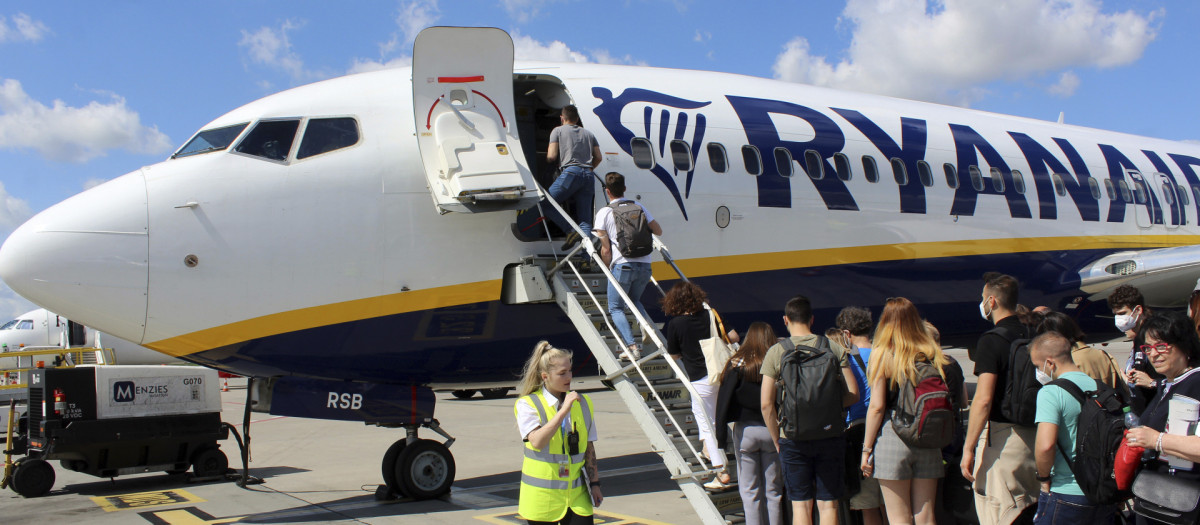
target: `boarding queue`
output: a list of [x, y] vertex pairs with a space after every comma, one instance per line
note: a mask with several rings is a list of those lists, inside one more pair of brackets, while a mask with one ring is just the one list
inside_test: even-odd
[[[836, 524], [840, 516], [864, 525], [957, 523], [1002, 524], [1200, 523], [1200, 371], [1200, 284], [1190, 299], [1188, 313], [1150, 310], [1136, 287], [1121, 285], [1107, 299], [1117, 327], [1135, 342], [1129, 359], [1121, 367], [1105, 351], [1085, 345], [1082, 332], [1070, 316], [1041, 307], [1031, 310], [1019, 304], [1019, 282], [1011, 276], [988, 273], [981, 287], [980, 315], [993, 325], [969, 351], [977, 380], [974, 396], [968, 399], [962, 366], [942, 351], [938, 330], [905, 298], [888, 298], [876, 324], [867, 308], [845, 307], [828, 330], [815, 330], [812, 302], [802, 295], [791, 298], [782, 309], [783, 335], [763, 321], [752, 323], [743, 334], [726, 329], [698, 285], [681, 282], [666, 294], [664, 310], [675, 315], [665, 326], [667, 350], [702, 394], [693, 400], [694, 416], [709, 419], [715, 432], [701, 434], [706, 456], [720, 449], [733, 452], [734, 462], [703, 486], [716, 492], [738, 486], [747, 524]], [[592, 523], [593, 507], [603, 500], [595, 452], [596, 432], [590, 398], [570, 390], [571, 353], [542, 342], [530, 358], [515, 411], [526, 449], [520, 496], [520, 514], [531, 523]], [[718, 336], [733, 352], [716, 363], [700, 343]]]

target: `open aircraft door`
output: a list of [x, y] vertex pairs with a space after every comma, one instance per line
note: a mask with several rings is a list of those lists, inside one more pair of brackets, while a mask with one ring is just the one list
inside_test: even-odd
[[415, 40], [412, 73], [415, 127], [428, 186], [438, 212], [481, 212], [523, 209], [535, 205], [539, 195], [516, 132], [513, 86], [513, 42], [506, 32], [493, 28], [432, 27], [422, 31]]

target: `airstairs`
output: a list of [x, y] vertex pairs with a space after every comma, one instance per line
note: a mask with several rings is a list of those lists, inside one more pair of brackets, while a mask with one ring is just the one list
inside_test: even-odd
[[[702, 485], [719, 471], [702, 453], [698, 424], [712, 424], [694, 421], [689, 401], [697, 395], [680, 365], [667, 355], [664, 337], [658, 329], [635, 308], [630, 308], [634, 337], [643, 341], [642, 358], [632, 361], [607, 314], [607, 283], [614, 278], [591, 243], [584, 241], [564, 256], [530, 256], [506, 268], [504, 296], [509, 303], [555, 302], [567, 315], [594, 356], [605, 376], [645, 433], [654, 451], [660, 454], [667, 468], [703, 522], [709, 524], [742, 522], [742, 505], [736, 486], [720, 492], [709, 493]], [[686, 278], [672, 259], [666, 246], [656, 237], [655, 249], [682, 280]], [[541, 206], [552, 206], [569, 218], [553, 199], [546, 199]], [[625, 304], [632, 304], [628, 295], [618, 285], [616, 289]], [[725, 458], [733, 473], [732, 458]], [[572, 223], [573, 228], [580, 234], [579, 226]]]

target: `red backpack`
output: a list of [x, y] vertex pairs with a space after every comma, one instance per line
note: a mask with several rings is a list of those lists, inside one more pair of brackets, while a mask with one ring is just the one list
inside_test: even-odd
[[954, 436], [955, 424], [955, 416], [951, 393], [945, 381], [934, 366], [927, 362], [921, 361], [916, 363], [917, 379], [915, 384], [909, 381], [907, 377], [902, 379], [897, 397], [896, 405], [892, 410], [892, 425], [898, 436], [911, 447], [917, 448], [940, 449], [950, 444]]

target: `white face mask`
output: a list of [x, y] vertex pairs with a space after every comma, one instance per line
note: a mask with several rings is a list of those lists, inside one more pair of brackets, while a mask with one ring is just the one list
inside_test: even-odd
[[987, 299], [985, 298], [979, 305], [979, 310], [981, 315], [984, 320], [990, 321], [990, 313], [986, 309]]
[[1052, 381], [1053, 381], [1053, 377], [1043, 371], [1041, 367], [1035, 369], [1035, 375], [1037, 380], [1040, 384], [1045, 385]]
[[1122, 332], [1126, 332], [1136, 327], [1137, 317], [1132, 313], [1121, 315], [1115, 315], [1114, 322], [1115, 326]]

